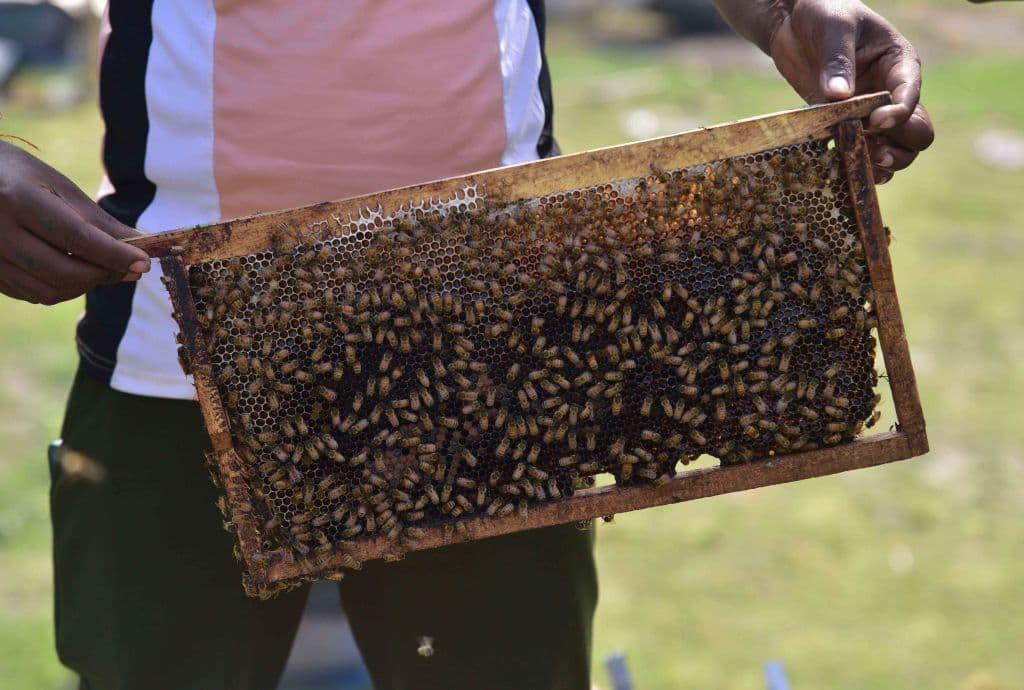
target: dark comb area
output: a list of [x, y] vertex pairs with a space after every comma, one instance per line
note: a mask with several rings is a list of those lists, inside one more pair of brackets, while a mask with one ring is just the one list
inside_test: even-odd
[[[607, 472], [618, 485], [662, 484], [703, 453], [730, 465], [849, 442], [877, 419], [873, 294], [839, 152], [826, 139], [696, 166], [495, 207], [471, 190], [448, 202], [356, 221], [340, 237], [191, 265], [187, 274], [198, 326], [251, 501], [237, 507], [257, 526], [264, 552], [288, 552], [314, 576], [342, 576], [327, 560], [359, 566], [351, 546], [369, 538], [385, 538], [395, 559], [432, 526], [460, 535], [465, 517], [527, 515], [533, 506], [566, 498]], [[277, 583], [256, 593], [267, 594], [286, 583]]]

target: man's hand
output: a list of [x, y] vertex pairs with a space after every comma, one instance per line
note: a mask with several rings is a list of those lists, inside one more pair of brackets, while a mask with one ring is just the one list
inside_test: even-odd
[[780, 72], [800, 95], [811, 104], [839, 100], [855, 95], [885, 90], [892, 94], [893, 104], [876, 109], [868, 119], [870, 145], [876, 183], [888, 181], [896, 170], [904, 169], [934, 140], [934, 131], [926, 110], [919, 102], [921, 83], [920, 61], [913, 47], [905, 37], [885, 19], [857, 0], [718, 0], [719, 10], [737, 32], [755, 43], [771, 56]]
[[63, 175], [17, 147], [0, 142], [0, 293], [33, 303], [54, 304], [80, 296], [99, 283], [138, 280], [141, 274], [149, 270], [150, 261], [145, 252], [119, 240], [142, 234], [120, 223], [104, 211]]

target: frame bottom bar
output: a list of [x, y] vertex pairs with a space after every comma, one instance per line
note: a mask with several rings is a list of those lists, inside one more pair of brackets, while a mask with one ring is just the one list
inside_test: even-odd
[[[677, 473], [674, 478], [660, 487], [649, 485], [621, 487], [613, 486], [598, 487], [580, 491], [570, 498], [529, 508], [528, 516], [511, 515], [506, 517], [481, 516], [462, 520], [469, 531], [462, 535], [440, 527], [427, 528], [425, 536], [402, 549], [384, 537], [361, 541], [348, 552], [359, 561], [372, 560], [397, 551], [418, 551], [460, 542], [486, 538], [532, 529], [575, 522], [647, 508], [844, 472], [848, 470], [875, 466], [909, 458], [924, 453], [907, 432], [893, 431], [859, 439], [842, 446], [771, 458], [746, 464], [696, 469]], [[288, 561], [270, 565], [266, 582], [271, 583], [303, 576], [311, 571], [310, 564]], [[339, 556], [327, 560], [327, 569], [342, 569], [344, 564]]]

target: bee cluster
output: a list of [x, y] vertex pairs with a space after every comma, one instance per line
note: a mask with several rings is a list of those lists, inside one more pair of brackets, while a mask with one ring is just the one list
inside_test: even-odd
[[236, 449], [246, 465], [254, 518], [266, 547], [289, 550], [299, 561], [346, 553], [346, 546], [368, 535], [384, 535], [397, 553], [431, 526], [464, 533], [461, 516], [527, 516], [530, 505], [570, 496], [600, 473], [610, 473], [618, 485], [668, 482], [678, 468], [707, 452], [730, 464], [847, 442], [876, 419], [872, 289], [840, 162], [826, 141], [820, 141], [555, 195], [492, 208], [476, 197], [445, 213], [424, 209], [356, 227], [341, 237], [189, 266], [190, 289]]

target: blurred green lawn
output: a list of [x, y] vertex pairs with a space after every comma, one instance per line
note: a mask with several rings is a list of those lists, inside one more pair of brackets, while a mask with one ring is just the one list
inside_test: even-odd
[[[896, 235], [891, 250], [933, 447], [930, 456], [896, 465], [628, 515], [598, 530], [602, 593], [595, 642], [596, 663], [611, 649], [625, 649], [639, 690], [762, 689], [761, 663], [782, 658], [795, 688], [1008, 690], [1024, 687], [1024, 441], [1018, 388], [1024, 381], [1024, 212], [1021, 207], [1024, 173], [989, 169], [973, 155], [973, 138], [990, 127], [1024, 131], [1024, 59], [973, 52], [969, 57], [934, 61], [928, 65], [925, 95], [940, 137], [933, 148], [881, 192], [882, 213]], [[55, 688], [66, 678], [53, 653], [45, 446], [58, 432], [63, 401], [75, 364], [71, 333], [79, 302], [46, 309], [2, 300], [0, 309], [0, 575], [0, 686], [13, 690]], [[746, 66], [699, 69], [658, 52], [593, 47], [555, 33], [551, 52], [556, 94], [556, 131], [566, 152], [625, 141], [638, 108], [672, 122], [711, 123], [794, 106], [798, 101], [777, 75]], [[57, 116], [8, 111], [0, 130], [24, 135], [42, 148], [41, 155], [91, 192], [98, 184], [99, 121], [91, 103]], [[643, 88], [623, 91], [608, 88], [608, 75]]]

